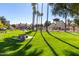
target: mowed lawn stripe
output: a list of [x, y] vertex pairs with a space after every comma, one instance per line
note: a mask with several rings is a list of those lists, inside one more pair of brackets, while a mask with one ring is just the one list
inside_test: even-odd
[[[26, 35], [33, 36], [34, 36], [33, 39], [27, 39], [29, 40], [26, 39], [25, 41], [21, 42], [17, 42], [17, 44], [21, 44], [22, 45], [17, 48], [18, 49], [12, 50], [12, 48], [9, 48], [2, 52], [4, 53], [1, 54], [8, 55], [22, 55], [35, 56], [33, 55], [37, 56], [35, 55], [44, 56], [55, 56], [56, 54], [60, 56], [63, 56], [68, 55], [66, 56], [71, 55], [79, 55], [79, 49], [76, 48], [70, 45], [68, 45], [71, 44], [73, 42], [74, 40], [75, 39], [71, 39], [71, 38], [67, 36], [72, 36], [72, 37], [77, 38], [76, 41], [78, 40], [78, 37], [79, 36], [75, 36], [65, 32], [51, 32], [51, 34], [61, 39], [60, 41], [59, 39], [58, 41], [58, 39], [50, 35], [46, 32], [42, 32], [42, 35], [39, 31], [37, 32], [32, 32]], [[3, 38], [0, 40], [0, 42], [6, 38], [8, 38], [14, 36], [18, 36], [20, 34], [26, 33], [23, 31], [17, 30], [15, 31], [8, 32], [5, 34], [6, 33], [1, 34]], [[68, 38], [67, 37], [71, 40], [69, 42], [67, 41], [69, 40], [63, 38], [65, 37]], [[73, 45], [77, 47], [79, 46], [76, 46], [78, 43], [78, 41], [77, 44], [74, 45], [74, 44], [71, 45]], [[68, 44], [66, 43], [63, 42], [64, 41], [67, 42], [70, 43]], [[6, 47], [3, 48], [7, 48], [7, 44], [8, 45], [7, 43]], [[6, 43], [6, 42], [7, 41], [3, 42]], [[8, 35], [9, 33], [9, 37]], [[35, 33], [35, 37], [34, 35]], [[64, 37], [62, 37], [63, 35]], [[61, 40], [64, 40], [62, 41]], [[24, 53], [26, 54], [23, 54]]]
[[40, 32], [37, 32], [35, 36], [29, 45], [31, 44], [32, 45], [31, 49], [27, 50], [26, 52], [29, 56], [29, 53], [33, 52], [35, 48], [36, 49], [38, 50], [35, 52], [40, 52], [38, 51], [42, 50], [42, 53], [38, 54], [42, 56], [43, 54], [43, 56], [47, 56], [54, 55], [54, 53], [52, 53], [50, 49], [45, 42], [42, 37]]
[[44, 32], [43, 34], [46, 39], [52, 47], [53, 47], [57, 54], [61, 56], [65, 55], [69, 55], [69, 53], [65, 53], [65, 51], [71, 51], [75, 53], [79, 53], [79, 49], [77, 49], [69, 45], [64, 43], [65, 42], [60, 41], [53, 37], [48, 34], [49, 33]]
[[51, 32], [51, 34], [60, 39], [70, 44], [71, 44], [76, 47], [79, 48], [79, 40], [78, 36], [75, 36], [71, 34], [69, 34], [65, 32]]
[[68, 32], [76, 36], [79, 36], [79, 32]]
[[[41, 32], [41, 34], [45, 42], [51, 50], [51, 52], [55, 54], [57, 57], [58, 55], [57, 53], [52, 46], [49, 44], [51, 43], [46, 40], [48, 39], [44, 37], [43, 33], [44, 33], [46, 32]], [[47, 38], [47, 35], [46, 36]]]

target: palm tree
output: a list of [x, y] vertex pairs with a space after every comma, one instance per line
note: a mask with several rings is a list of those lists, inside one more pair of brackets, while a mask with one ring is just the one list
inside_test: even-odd
[[[47, 4], [47, 20], [46, 21], [48, 22], [49, 10], [49, 4]], [[47, 32], [48, 30], [48, 23], [45, 24], [47, 24], [46, 29]]]
[[40, 13], [37, 9], [37, 22], [36, 20], [37, 24], [37, 31], [38, 29], [39, 25], [38, 27], [39, 23], [38, 25], [38, 20], [40, 17]]
[[33, 16], [32, 20], [33, 18], [32, 23], [32, 29], [34, 32], [34, 24], [35, 20], [36, 8], [36, 3], [32, 3], [32, 8], [33, 12]]
[[39, 5], [37, 3], [37, 9], [36, 13], [37, 17], [36, 22], [36, 31], [37, 31], [39, 26], [37, 25], [39, 25], [38, 22], [39, 17], [40, 19], [41, 14], [38, 9]]
[[43, 10], [43, 4], [42, 2], [41, 11], [41, 15], [40, 13], [41, 19], [41, 32], [42, 30], [42, 22]]
[[36, 13], [37, 17], [36, 22], [36, 32], [38, 28], [38, 3], [37, 5], [37, 9]]

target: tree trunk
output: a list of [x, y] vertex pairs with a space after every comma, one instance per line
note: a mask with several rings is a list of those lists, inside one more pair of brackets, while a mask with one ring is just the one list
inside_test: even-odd
[[47, 20], [46, 31], [48, 31], [48, 22], [49, 10], [49, 5], [47, 3]]
[[32, 20], [33, 18], [32, 23], [32, 29], [34, 32], [34, 25], [35, 15], [33, 11], [33, 16]]
[[73, 32], [75, 32], [75, 26], [73, 26]]
[[[36, 32], [38, 29], [38, 15], [37, 13], [36, 25]], [[37, 5], [37, 12], [38, 10], [38, 3]]]
[[41, 11], [41, 32], [42, 30], [42, 18], [43, 14], [42, 16], [43, 12], [43, 4], [42, 2]]

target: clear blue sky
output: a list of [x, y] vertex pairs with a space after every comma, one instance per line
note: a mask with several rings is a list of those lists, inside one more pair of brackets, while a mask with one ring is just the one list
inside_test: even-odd
[[[0, 2], [0, 16], [5, 16], [6, 19], [10, 21], [10, 24], [23, 23], [30, 23], [28, 24], [32, 23], [32, 7], [30, 3], [3, 3], [1, 4]], [[46, 13], [47, 15], [46, 10], [47, 12], [46, 6], [48, 5], [44, 4], [43, 13], [44, 13], [43, 18], [43, 24], [46, 20]], [[53, 18], [57, 18], [51, 15], [51, 8], [50, 10], [49, 13], [50, 11], [49, 15], [49, 19], [51, 22]], [[39, 11], [41, 7], [41, 4], [39, 4]], [[39, 22], [40, 24], [40, 19]], [[59, 16], [59, 18], [60, 18], [60, 17]], [[61, 19], [62, 19], [62, 18], [61, 17]]]

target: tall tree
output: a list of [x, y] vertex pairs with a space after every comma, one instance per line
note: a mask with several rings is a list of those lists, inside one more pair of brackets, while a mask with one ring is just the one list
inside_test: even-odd
[[47, 32], [48, 30], [48, 23], [49, 11], [49, 4], [47, 4], [47, 20], [45, 21], [47, 21], [46, 25], [47, 23], [46, 30]]
[[40, 18], [40, 13], [38, 9], [37, 12], [37, 25], [36, 23], [37, 27], [37, 31], [38, 29], [39, 25], [38, 27], [39, 24], [38, 22], [40, 21], [38, 21]]
[[66, 33], [66, 26], [67, 28], [66, 24], [67, 20], [66, 22], [68, 16], [72, 15], [71, 14], [70, 8], [70, 4], [68, 3], [53, 3], [55, 4], [50, 4], [52, 7], [52, 15], [57, 15], [62, 16], [65, 20], [65, 24], [64, 22], [65, 26], [65, 30], [64, 30]]
[[41, 14], [38, 9], [39, 5], [40, 4], [37, 4], [37, 8], [36, 13], [37, 17], [36, 22], [36, 30], [38, 30], [38, 26], [39, 28], [38, 24], [39, 26], [38, 22], [40, 21], [38, 21], [40, 18]]
[[36, 8], [36, 3], [32, 3], [32, 8], [33, 12], [33, 16], [32, 20], [33, 18], [32, 23], [32, 29], [34, 32], [34, 24], [35, 20]]
[[39, 14], [38, 7], [38, 3], [37, 5], [37, 9], [36, 7], [37, 11], [36, 12], [37, 16], [36, 23], [36, 32], [38, 29], [38, 18]]
[[42, 30], [42, 22], [43, 10], [43, 4], [42, 2], [41, 11], [41, 16], [40, 14], [41, 18], [41, 32]]

